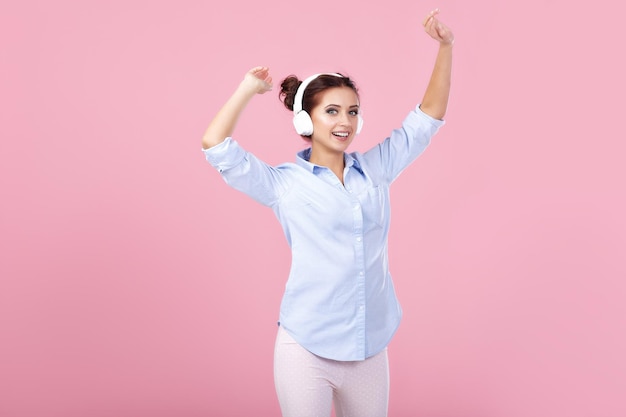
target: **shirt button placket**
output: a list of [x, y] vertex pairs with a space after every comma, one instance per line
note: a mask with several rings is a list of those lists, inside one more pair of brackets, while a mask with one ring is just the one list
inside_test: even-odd
[[356, 348], [359, 356], [364, 359], [366, 353], [365, 344], [366, 338], [365, 331], [366, 327], [365, 288], [365, 261], [363, 235], [363, 217], [360, 202], [354, 203], [354, 227], [356, 264], [355, 269], [359, 272], [356, 278], [357, 282], [357, 291], [355, 303], [356, 310], [357, 334], [357, 344]]

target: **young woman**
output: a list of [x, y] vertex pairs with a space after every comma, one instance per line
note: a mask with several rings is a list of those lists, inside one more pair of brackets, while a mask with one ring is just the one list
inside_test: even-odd
[[296, 162], [270, 166], [243, 149], [231, 137], [239, 116], [252, 96], [272, 90], [272, 80], [267, 67], [257, 67], [250, 70], [234, 93], [217, 114], [207, 129], [202, 141], [205, 157], [221, 174], [228, 184], [273, 209], [282, 226], [292, 252], [292, 265], [281, 304], [274, 360], [275, 385], [283, 417], [329, 417], [334, 401], [337, 417], [379, 417], [387, 415], [389, 386], [387, 347], [400, 322], [401, 312], [388, 268], [387, 242], [389, 226], [389, 185], [423, 151], [442, 124], [448, 101], [451, 75], [453, 33], [438, 20], [436, 9], [423, 22], [425, 31], [440, 44], [431, 78], [421, 103], [407, 115], [400, 128], [378, 145], [365, 153], [347, 153], [347, 149], [362, 126], [358, 92], [352, 80], [340, 74], [316, 74], [302, 81], [291, 75], [282, 82], [280, 94], [286, 107], [294, 112], [294, 128], [311, 146], [297, 154]]

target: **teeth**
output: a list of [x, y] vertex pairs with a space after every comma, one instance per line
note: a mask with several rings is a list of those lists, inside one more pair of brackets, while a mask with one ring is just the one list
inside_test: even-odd
[[348, 133], [344, 132], [334, 132], [333, 134], [337, 136], [344, 137], [348, 137]]

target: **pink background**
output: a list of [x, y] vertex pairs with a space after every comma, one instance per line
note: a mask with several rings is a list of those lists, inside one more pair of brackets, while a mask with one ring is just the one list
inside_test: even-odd
[[[0, 15], [0, 228], [0, 417], [219, 416], [279, 416], [272, 375], [272, 357], [278, 307], [289, 266], [289, 250], [272, 212], [229, 188], [203, 158], [199, 141], [208, 122], [251, 66], [268, 65], [277, 81], [292, 73], [302, 77], [318, 71], [342, 71], [354, 77], [360, 86], [366, 126], [352, 149], [364, 150], [385, 136], [423, 96], [437, 47], [420, 29], [421, 18], [435, 6], [457, 35], [453, 88], [446, 125], [427, 152], [394, 183], [390, 265], [406, 316], [390, 347], [391, 385], [390, 416], [449, 417], [626, 416], [626, 229], [624, 103], [625, 81], [623, 12], [615, 1], [383, 1], [256, 2], [235, 0], [218, 3], [207, 1], [4, 1]], [[276, 91], [255, 98], [243, 115], [236, 138], [271, 164], [290, 161], [303, 144], [291, 129], [291, 117], [278, 100]]]

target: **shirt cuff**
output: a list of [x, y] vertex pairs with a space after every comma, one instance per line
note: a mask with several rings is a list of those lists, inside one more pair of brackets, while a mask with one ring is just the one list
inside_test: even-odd
[[437, 119], [423, 112], [420, 107], [421, 103], [416, 106], [415, 110], [418, 115], [422, 118], [429, 121], [432, 124], [437, 128], [441, 127], [445, 124], [444, 120]]
[[206, 159], [210, 164], [220, 172], [221, 172], [239, 164], [245, 157], [246, 152], [244, 151], [232, 137], [227, 137], [224, 141], [219, 144], [207, 149], [202, 149]]

